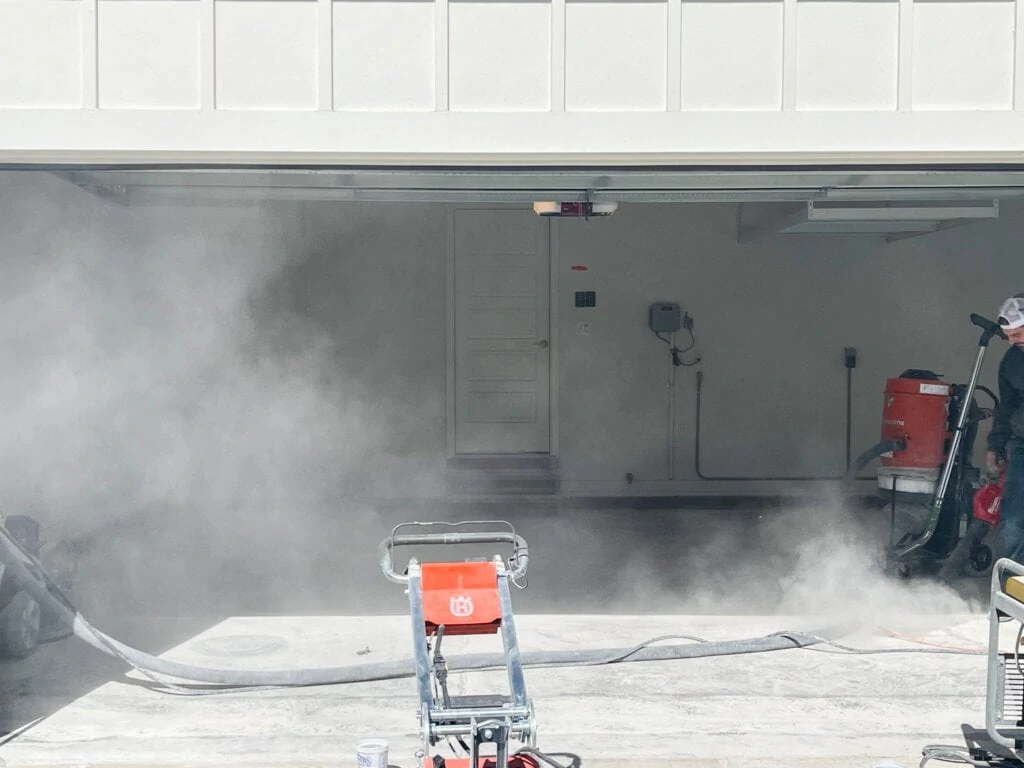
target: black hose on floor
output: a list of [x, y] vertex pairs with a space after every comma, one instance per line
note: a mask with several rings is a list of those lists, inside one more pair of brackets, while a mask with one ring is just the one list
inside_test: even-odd
[[[224, 686], [263, 687], [296, 687], [365, 682], [414, 677], [415, 667], [412, 660], [393, 661], [329, 668], [281, 670], [242, 670], [207, 668], [162, 659], [130, 647], [92, 627], [34, 558], [29, 554], [0, 526], [0, 562], [34, 599], [73, 629], [75, 635], [99, 651], [118, 658], [141, 671], [179, 679]], [[848, 633], [850, 627], [833, 627], [806, 633], [775, 634], [758, 638], [667, 646], [654, 646], [647, 643], [629, 648], [526, 652], [520, 655], [524, 667], [600, 665], [636, 661], [670, 660], [754, 653], [795, 648], [818, 644]], [[506, 661], [503, 654], [466, 654], [449, 658], [447, 665], [450, 671], [478, 670], [504, 668]]]

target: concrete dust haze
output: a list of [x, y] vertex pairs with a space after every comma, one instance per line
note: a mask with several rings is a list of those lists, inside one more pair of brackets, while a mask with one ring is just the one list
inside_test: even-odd
[[[340, 343], [356, 349], [368, 367], [379, 350], [361, 347], [361, 327], [340, 328], [338, 339], [304, 315], [289, 293], [288, 276], [316, 255], [301, 237], [299, 210], [287, 205], [121, 209], [44, 176], [7, 175], [2, 200], [5, 215], [19, 226], [3, 232], [0, 334], [5, 425], [0, 437], [0, 496], [5, 514], [28, 513], [43, 522], [47, 541], [73, 541], [82, 608], [103, 614], [112, 610], [203, 613], [224, 604], [252, 611], [286, 611], [337, 590], [337, 578], [359, 553], [361, 568], [374, 568], [374, 555], [350, 547], [366, 527], [378, 534], [371, 510], [340, 498], [340, 491], [366, 488], [381, 441], [381, 415], [395, 404], [373, 400], [368, 383], [337, 365]], [[329, 256], [343, 261], [348, 254], [343, 224]], [[337, 300], [353, 300], [345, 285], [337, 286]], [[324, 562], [343, 563], [320, 574]]]
[[649, 612], [652, 604], [664, 613], [806, 616], [828, 621], [870, 624], [887, 623], [892, 629], [927, 614], [974, 613], [985, 610], [988, 579], [974, 579], [955, 588], [923, 578], [904, 581], [885, 575], [882, 562], [889, 535], [887, 511], [868, 513], [842, 498], [838, 490], [783, 503], [779, 509], [685, 511], [680, 522], [661, 518], [650, 525], [662, 529], [662, 541], [644, 549], [626, 550], [616, 574], [608, 610], [622, 613]]
[[[0, 235], [0, 364], [5, 423], [0, 435], [0, 506], [6, 514], [28, 513], [43, 521], [48, 542], [71, 542], [64, 556], [76, 566], [78, 600], [100, 624], [133, 615], [404, 612], [403, 590], [383, 580], [373, 548], [397, 521], [422, 518], [422, 513], [358, 501], [386, 490], [393, 471], [401, 472], [403, 491], [435, 496], [443, 457], [444, 381], [422, 381], [424, 362], [444, 355], [445, 305], [427, 299], [400, 320], [383, 293], [394, 279], [444, 290], [444, 208], [428, 205], [397, 222], [380, 206], [268, 204], [209, 208], [198, 204], [122, 209], [48, 177], [0, 174], [0, 205], [11, 223]], [[531, 586], [514, 597], [518, 611], [830, 614], [872, 618], [879, 613], [967, 611], [976, 607], [945, 588], [892, 583], [878, 575], [874, 558], [883, 531], [867, 528], [833, 497], [778, 511], [503, 510], [532, 544]], [[423, 264], [388, 266], [383, 236], [423, 243]], [[411, 432], [435, 441], [440, 454], [432, 468], [401, 457]], [[463, 506], [448, 519], [500, 516]], [[411, 322], [435, 345], [408, 341]]]

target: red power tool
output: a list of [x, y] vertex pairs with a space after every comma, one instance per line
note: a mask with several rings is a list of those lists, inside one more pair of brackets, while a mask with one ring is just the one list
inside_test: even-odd
[[973, 501], [973, 518], [981, 521], [993, 528], [999, 525], [1000, 519], [1000, 508], [1005, 482], [1005, 471], [997, 479], [993, 479], [985, 483], [976, 491]]

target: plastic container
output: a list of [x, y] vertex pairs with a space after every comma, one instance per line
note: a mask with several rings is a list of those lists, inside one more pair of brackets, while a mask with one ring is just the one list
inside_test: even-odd
[[388, 764], [388, 741], [381, 739], [368, 739], [359, 743], [357, 747], [357, 762], [358, 768], [387, 768]]

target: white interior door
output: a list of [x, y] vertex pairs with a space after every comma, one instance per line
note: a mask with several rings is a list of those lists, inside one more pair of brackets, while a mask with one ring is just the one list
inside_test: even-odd
[[548, 453], [550, 449], [550, 398], [549, 291], [550, 271], [547, 221], [528, 210], [456, 210], [454, 214], [455, 370], [455, 454], [506, 453]]

